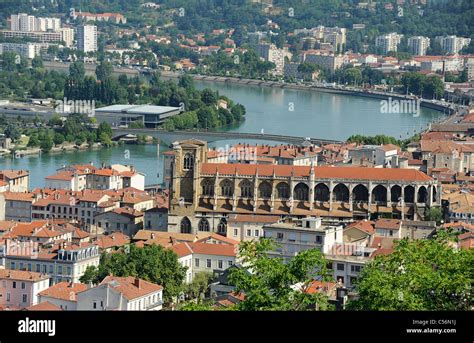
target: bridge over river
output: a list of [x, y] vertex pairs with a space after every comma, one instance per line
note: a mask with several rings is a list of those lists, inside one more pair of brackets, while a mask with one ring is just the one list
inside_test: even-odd
[[182, 131], [178, 130], [172, 131], [168, 131], [160, 129], [136, 128], [113, 128], [113, 138], [118, 139], [128, 134], [139, 135], [146, 135], [155, 137], [165, 142], [170, 143], [176, 141], [194, 138], [210, 142], [222, 140], [242, 140], [243, 143], [246, 140], [257, 140], [272, 141], [284, 143], [289, 143], [298, 145], [303, 143], [305, 140], [319, 146], [327, 144], [336, 144], [341, 143], [341, 141], [335, 140], [306, 137], [290, 136], [273, 134], [257, 133], [251, 133], [233, 132], [225, 131], [221, 132], [209, 131]]

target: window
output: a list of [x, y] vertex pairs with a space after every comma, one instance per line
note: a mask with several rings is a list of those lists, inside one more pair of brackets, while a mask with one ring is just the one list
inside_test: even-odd
[[13, 288], [15, 289], [16, 287], [16, 282], [14, 281], [13, 280], [12, 287]]
[[54, 272], [54, 266], [53, 265], [49, 265], [49, 274], [53, 274]]
[[183, 170], [189, 170], [193, 169], [194, 161], [194, 156], [190, 153], [186, 153], [184, 157], [183, 164]]
[[322, 236], [318, 235], [316, 235], [316, 243], [318, 244], [322, 244]]
[[238, 229], [234, 229], [233, 232], [233, 236], [236, 237], [238, 236]]
[[249, 236], [247, 237], [251, 236], [251, 231], [252, 230], [248, 229], [246, 231], [246, 236]]
[[233, 196], [233, 184], [230, 180], [226, 179], [221, 184], [221, 195], [224, 196], [230, 197]]
[[294, 233], [289, 233], [288, 236], [288, 241], [293, 242], [297, 241], [296, 240], [296, 234]]
[[198, 267], [199, 267], [199, 260], [197, 257], [195, 260], [195, 266]]
[[351, 265], [351, 272], [355, 272], [359, 273], [361, 269], [361, 266], [357, 265]]
[[36, 264], [36, 272], [40, 272], [40, 264]]
[[22, 297], [22, 302], [25, 303], [27, 302], [27, 294], [23, 294]]
[[207, 259], [206, 263], [207, 267], [207, 268], [211, 268], [211, 259]]
[[26, 285], [25, 282], [22, 282], [21, 285], [21, 289], [25, 289]]
[[10, 301], [10, 293], [7, 293], [6, 296], [6, 301]]
[[221, 269], [223, 268], [223, 261], [222, 260], [218, 260], [218, 268]]
[[209, 232], [210, 231], [210, 227], [209, 222], [206, 218], [202, 218], [199, 223], [198, 226], [199, 231]]
[[282, 240], [284, 236], [283, 233], [278, 232], [277, 235], [277, 240]]
[[243, 180], [241, 184], [241, 196], [246, 198], [253, 197], [253, 186], [251, 182], [247, 180]]
[[95, 300], [93, 303], [93, 309], [97, 309], [97, 303]]
[[254, 232], [255, 237], [259, 237], [260, 236], [259, 231], [257, 228]]
[[208, 179], [207, 179], [203, 181], [202, 186], [202, 191], [203, 195], [208, 196], [214, 196], [214, 184], [212, 180]]
[[344, 264], [338, 263], [337, 266], [337, 270], [340, 271], [344, 271]]
[[229, 267], [233, 265], [233, 261], [228, 261], [228, 265]]

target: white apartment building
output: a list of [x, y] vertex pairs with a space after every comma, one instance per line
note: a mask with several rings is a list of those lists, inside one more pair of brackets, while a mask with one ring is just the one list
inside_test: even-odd
[[97, 26], [93, 25], [84, 25], [78, 27], [77, 32], [77, 48], [85, 53], [89, 52], [93, 52], [97, 51]]
[[7, 52], [13, 52], [19, 55], [24, 58], [28, 59], [32, 59], [40, 55], [41, 50], [44, 44], [27, 43], [0, 43], [0, 54]]
[[474, 58], [469, 58], [466, 64], [468, 75], [468, 79], [469, 81], [473, 81], [474, 79]]
[[257, 240], [265, 234], [262, 226], [275, 223], [279, 221], [280, 217], [278, 216], [253, 215], [238, 214], [234, 214], [229, 216], [227, 223], [227, 232], [226, 236], [233, 239], [237, 241], [242, 241]]
[[236, 263], [237, 248], [234, 244], [216, 243], [192, 242], [183, 242], [172, 246], [171, 249], [177, 254], [181, 265], [187, 267], [186, 283], [192, 282], [192, 281], [196, 274], [203, 272], [209, 273], [222, 272]]
[[369, 255], [365, 256], [363, 255], [359, 256], [347, 255], [327, 255], [326, 257], [329, 262], [328, 266], [330, 271], [332, 271], [332, 275], [334, 280], [341, 282], [341, 284], [348, 288], [353, 288], [356, 282], [359, 277], [360, 273], [365, 265], [370, 259]]
[[76, 294], [83, 291], [87, 290], [88, 286], [86, 284], [78, 283], [60, 282], [46, 289], [39, 293], [39, 303], [48, 302], [56, 306], [65, 311], [73, 311], [77, 310], [77, 299]]
[[[38, 41], [44, 43], [56, 43], [58, 44], [63, 41], [67, 43], [66, 44], [69, 48], [72, 44], [72, 41], [66, 35], [70, 35], [70, 31], [66, 31], [72, 29], [62, 30], [58, 32], [47, 32], [25, 31], [1, 30], [0, 33], [6, 38], [18, 38], [16, 39], [30, 38]], [[69, 41], [71, 44], [67, 45]]]
[[21, 13], [17, 14], [12, 14], [10, 18], [10, 24], [11, 30], [16, 31], [35, 31], [35, 16], [29, 15], [25, 13]]
[[59, 18], [45, 17], [37, 17], [35, 21], [35, 31], [58, 31], [61, 27], [61, 21]]
[[20, 31], [31, 32], [33, 31], [38, 32], [42, 32], [51, 31], [56, 32], [60, 29], [61, 25], [61, 21], [59, 18], [47, 17], [37, 17], [23, 13], [17, 14], [12, 14], [10, 18], [10, 29], [13, 31]]
[[452, 36], [438, 36], [434, 39], [441, 45], [441, 47], [446, 53], [451, 54], [456, 54], [460, 52], [463, 48], [469, 45], [471, 40], [470, 38], [458, 37], [454, 35], [450, 35]]
[[76, 294], [77, 302], [77, 310], [98, 311], [154, 311], [162, 309], [163, 299], [163, 287], [159, 285], [137, 278], [131, 276], [127, 277], [123, 277], [107, 276], [99, 285]]
[[274, 75], [283, 75], [284, 71], [285, 57], [291, 58], [291, 54], [288, 50], [284, 49], [278, 49], [274, 44], [262, 43], [263, 44], [258, 44], [256, 48], [257, 54], [260, 58], [262, 58], [266, 61], [271, 62], [275, 64]]
[[263, 226], [264, 233], [264, 237], [273, 239], [278, 245], [274, 251], [269, 252], [270, 256], [283, 258], [287, 262], [300, 252], [311, 249], [317, 249], [326, 254], [332, 249], [335, 244], [339, 244], [343, 242], [343, 229], [342, 225], [323, 225], [320, 218], [308, 217], [303, 219], [302, 218], [300, 223], [295, 222], [291, 223], [277, 223]]
[[426, 55], [427, 50], [430, 45], [430, 39], [426, 37], [420, 36], [414, 36], [416, 37], [412, 37], [408, 38], [408, 46], [410, 50], [410, 51], [413, 55], [422, 56]]
[[344, 55], [322, 54], [319, 52], [308, 51], [302, 54], [302, 62], [314, 63], [320, 66], [324, 69], [331, 70], [329, 71], [333, 72], [338, 69], [343, 65], [344, 61]]
[[67, 47], [71, 47], [73, 46], [74, 38], [74, 30], [73, 28], [69, 28], [63, 27], [65, 28], [60, 28], [59, 31], [61, 34], [61, 38]]
[[398, 34], [394, 32], [384, 35], [383, 35], [376, 37], [375, 43], [376, 47], [382, 48], [381, 49], [383, 54], [386, 54], [391, 51], [395, 51], [396, 52], [400, 43], [401, 39], [403, 36], [402, 34]]
[[78, 245], [67, 243], [62, 243], [59, 248], [51, 249], [40, 249], [37, 254], [21, 255], [7, 254], [5, 258], [6, 268], [14, 270], [33, 271], [48, 274], [51, 278], [51, 283], [54, 284], [62, 281], [78, 283], [80, 278], [84, 273], [88, 266], [98, 266], [100, 258], [99, 246], [93, 244], [85, 243]]

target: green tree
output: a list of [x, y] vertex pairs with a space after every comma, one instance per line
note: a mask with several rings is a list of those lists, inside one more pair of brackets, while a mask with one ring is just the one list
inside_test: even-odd
[[436, 221], [437, 224], [440, 224], [442, 219], [443, 219], [443, 213], [440, 207], [432, 207], [431, 208], [427, 208], [425, 213], [426, 219], [432, 221]]
[[21, 136], [20, 132], [16, 124], [9, 123], [6, 127], [4, 131], [5, 136], [12, 139], [12, 141], [17, 141]]
[[80, 81], [78, 80], [83, 80], [85, 76], [85, 70], [84, 63], [80, 62], [74, 62], [70, 65], [69, 70], [69, 77], [73, 80]]
[[32, 59], [32, 67], [35, 68], [43, 68], [43, 61], [41, 57], [40, 56], [36, 56], [36, 57]]
[[63, 122], [58, 114], [54, 114], [48, 122], [48, 125], [53, 126], [62, 126]]
[[111, 126], [106, 122], [101, 122], [98, 127], [97, 132], [98, 137], [102, 137], [100, 136], [104, 133], [110, 138], [112, 137], [113, 133]]
[[97, 80], [103, 81], [111, 77], [113, 72], [113, 67], [111, 63], [109, 62], [101, 62], [96, 68], [96, 74]]
[[474, 250], [458, 250], [448, 244], [450, 238], [446, 233], [440, 232], [436, 238], [411, 241], [407, 239], [401, 240], [390, 255], [377, 257], [362, 269], [356, 288], [359, 294], [359, 299], [349, 303], [349, 309], [370, 310], [429, 310], [433, 311], [446, 310], [469, 310], [473, 304], [472, 283], [474, 276]]
[[194, 80], [192, 76], [185, 74], [180, 77], [178, 82], [178, 86], [183, 88], [189, 91], [193, 91], [194, 89]]
[[55, 132], [54, 136], [53, 141], [55, 145], [59, 145], [63, 143], [64, 143], [65, 139], [64, 135], [58, 132]]
[[[306, 290], [315, 279], [329, 280], [330, 276], [327, 270], [327, 263], [322, 253], [315, 249], [303, 251], [286, 263], [281, 259], [269, 257], [267, 252], [275, 248], [275, 244], [270, 239], [262, 239], [258, 241], [242, 242], [239, 247], [239, 254], [242, 264], [247, 268], [235, 268], [231, 270], [229, 277], [231, 284], [235, 285], [236, 292], [245, 294], [245, 300], [236, 305], [238, 309], [254, 311], [267, 310], [307, 310], [311, 308], [328, 309], [328, 296], [318, 293], [309, 294]], [[302, 291], [296, 290], [291, 287], [296, 284], [301, 284]]]
[[96, 282], [98, 278], [98, 268], [95, 266], [87, 266], [86, 270], [85, 270], [83, 275], [81, 276], [79, 280], [81, 283], [88, 284]]
[[207, 105], [215, 105], [218, 99], [218, 94], [210, 89], [206, 88], [201, 93], [201, 100]]
[[113, 143], [110, 137], [106, 132], [102, 132], [99, 136], [99, 140], [104, 146], [108, 147], [112, 146]]
[[185, 291], [189, 298], [193, 299], [197, 299], [198, 303], [201, 303], [202, 298], [203, 298], [208, 290], [211, 281], [213, 277], [211, 273], [203, 272], [198, 272], [193, 278], [192, 282], [186, 286], [186, 291]]
[[173, 297], [177, 297], [182, 290], [187, 267], [182, 267], [178, 261], [178, 256], [171, 250], [155, 245], [147, 246], [140, 248], [130, 244], [128, 253], [121, 251], [102, 255], [98, 271], [94, 283], [98, 283], [111, 274], [115, 276], [131, 276], [138, 277], [147, 281], [162, 285], [164, 289], [164, 301], [171, 302]]
[[29, 138], [27, 146], [30, 147], [38, 147], [40, 144], [40, 142], [37, 135], [31, 135]]
[[49, 152], [52, 148], [54, 144], [53, 145], [53, 140], [50, 135], [46, 135], [40, 138], [40, 147], [43, 152]]

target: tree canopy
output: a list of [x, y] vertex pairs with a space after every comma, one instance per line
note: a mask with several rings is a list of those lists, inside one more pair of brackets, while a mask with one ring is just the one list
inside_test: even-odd
[[[235, 292], [245, 294], [245, 299], [236, 305], [239, 310], [259, 311], [264, 310], [308, 310], [312, 308], [325, 309], [329, 308], [327, 296], [322, 294], [311, 294], [305, 291], [313, 280], [330, 280], [325, 258], [321, 252], [315, 249], [303, 251], [286, 263], [281, 259], [269, 257], [267, 253], [275, 248], [274, 241], [264, 238], [258, 241], [242, 242], [239, 247], [239, 254], [243, 268], [235, 268], [230, 272], [229, 279], [231, 284], [235, 285]], [[296, 284], [301, 284], [302, 292], [291, 287]]]
[[469, 310], [473, 304], [472, 281], [474, 277], [474, 250], [459, 250], [449, 245], [450, 239], [448, 233], [440, 232], [436, 238], [410, 241], [406, 239], [401, 240], [396, 246], [392, 254], [378, 257], [363, 268], [356, 289], [359, 294], [359, 299], [349, 303], [349, 309], [364, 310], [430, 310], [434, 311], [445, 310]]

